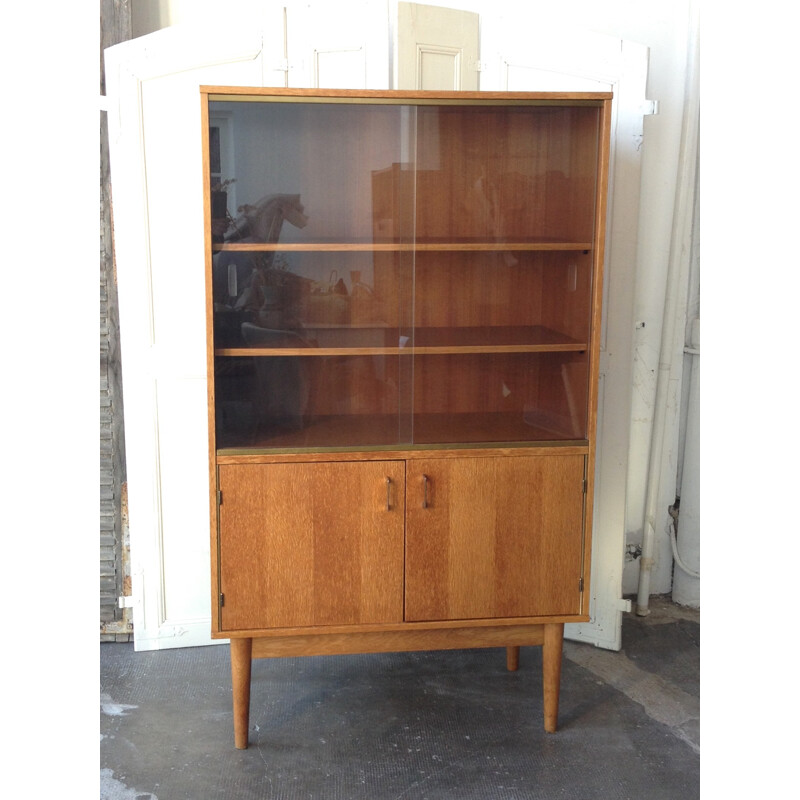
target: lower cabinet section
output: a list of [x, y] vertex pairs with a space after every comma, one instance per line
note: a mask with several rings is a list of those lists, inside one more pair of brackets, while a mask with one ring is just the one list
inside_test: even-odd
[[542, 645], [545, 729], [556, 731], [563, 622], [586, 620], [584, 572], [589, 559], [585, 535], [585, 453], [554, 451], [538, 454], [483, 453], [435, 455], [428, 451], [405, 453], [393, 459], [308, 460], [218, 465], [218, 518], [215, 565], [219, 603], [214, 636], [231, 638], [236, 747], [247, 747], [251, 659], [258, 657], [478, 647], [506, 647], [508, 669], [516, 670], [521, 645]]
[[446, 458], [415, 458], [406, 460], [309, 462], [220, 465], [219, 470], [219, 578], [221, 631], [386, 623], [576, 615], [582, 612], [584, 477], [584, 455], [550, 455]]

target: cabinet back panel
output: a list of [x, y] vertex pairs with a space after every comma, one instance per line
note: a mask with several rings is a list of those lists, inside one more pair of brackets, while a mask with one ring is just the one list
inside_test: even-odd
[[580, 439], [585, 438], [588, 388], [587, 354], [559, 353], [554, 354], [504, 354], [419, 357], [415, 359], [414, 390], [414, 414], [463, 414], [476, 413], [507, 415], [518, 418], [522, 432], [527, 428], [531, 441], [543, 438], [540, 428], [551, 426], [550, 438]]
[[500, 251], [483, 253], [447, 252], [421, 252], [416, 254], [414, 278], [414, 321], [418, 328], [446, 326], [463, 327], [521, 326], [542, 325], [577, 341], [588, 342], [591, 296], [591, 255], [580, 252], [538, 252]]
[[487, 241], [519, 239], [591, 240], [598, 155], [599, 111], [595, 108], [478, 108], [424, 107], [418, 110], [416, 234], [421, 240], [468, 238]]

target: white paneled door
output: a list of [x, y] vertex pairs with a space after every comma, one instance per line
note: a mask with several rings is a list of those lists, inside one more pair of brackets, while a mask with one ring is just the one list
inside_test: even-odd
[[399, 2], [394, 30], [394, 51], [395, 89], [475, 91], [479, 89], [479, 15], [475, 13], [414, 3]]
[[[130, 538], [133, 587], [128, 603], [133, 607], [135, 649], [142, 650], [210, 644], [210, 578], [203, 226], [199, 86], [204, 85], [389, 87], [388, 13], [375, 14], [382, 4], [355, 2], [353, 24], [344, 29], [340, 7], [335, 25], [329, 6], [297, 3], [283, 7], [268, 3], [258, 18], [229, 19], [225, 25], [179, 25], [109, 48], [105, 56], [122, 351]], [[226, 119], [212, 120], [224, 140]]]
[[[477, 15], [464, 12], [462, 24], [425, 24], [436, 17], [415, 4], [411, 39], [398, 19], [390, 26], [388, 3], [353, 2], [265, 4], [257, 19], [229, 19], [226, 24], [175, 26], [106, 50], [106, 76], [121, 334], [131, 553], [134, 632], [136, 650], [210, 644], [210, 570], [208, 502], [203, 229], [199, 85], [306, 86], [349, 88], [410, 88], [391, 75], [390, 28], [395, 28], [395, 58], [408, 49], [424, 88], [448, 88], [437, 83], [456, 79], [455, 65], [467, 66], [482, 89], [613, 89], [616, 93], [609, 250], [607, 254], [607, 314], [604, 330], [591, 623], [574, 627], [571, 636], [613, 649], [619, 647], [625, 470], [627, 454], [633, 273], [638, 202], [638, 177], [646, 50], [601, 36], [517, 36], [517, 21], [481, 16], [482, 53], [475, 54]], [[452, 34], [463, 30], [463, 47]]]
[[294, 3], [287, 8], [286, 39], [288, 75], [287, 86], [296, 87], [367, 89], [385, 89], [389, 87], [389, 70], [390, 64], [387, 7], [385, 3], [372, 0], [351, 0], [346, 3]]
[[210, 643], [208, 479], [202, 187], [199, 85], [208, 82], [262, 85], [262, 36], [217, 30], [205, 38], [197, 31], [182, 36], [169, 29], [107, 50], [106, 62], [116, 263], [119, 294], [132, 576], [132, 601], [135, 647], [142, 650]]

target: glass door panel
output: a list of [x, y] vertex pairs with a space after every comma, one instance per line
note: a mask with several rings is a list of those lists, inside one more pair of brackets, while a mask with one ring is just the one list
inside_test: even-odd
[[210, 153], [217, 444], [220, 448], [325, 448], [583, 439], [586, 435], [588, 369], [599, 114], [597, 107], [394, 104], [283, 97], [210, 102], [209, 117], [222, 134], [210, 140], [220, 153]]
[[586, 437], [593, 256], [592, 250], [599, 125], [598, 109], [530, 106], [473, 106], [426, 106], [419, 109], [416, 223], [414, 370], [414, 441], [419, 444], [439, 442], [488, 443], [581, 440]]
[[345, 243], [370, 245], [374, 238], [372, 184], [374, 173], [408, 164], [413, 133], [408, 130], [413, 121], [406, 106], [292, 101], [288, 100], [257, 102], [210, 102], [209, 116], [228, 115], [232, 156], [229, 160], [233, 174], [224, 177], [235, 191], [237, 207], [227, 209], [233, 223], [223, 234], [223, 242], [278, 242], [284, 244]]
[[413, 269], [413, 192], [403, 191], [402, 186], [413, 186], [414, 110], [406, 106], [321, 102], [284, 98], [280, 100], [211, 102], [209, 113], [214, 119], [225, 118], [230, 150], [229, 164], [242, 166], [241, 172], [228, 177], [227, 189], [235, 186], [236, 209], [225, 206], [225, 198], [216, 198], [212, 182], [214, 329], [218, 448], [369, 447], [410, 442], [410, 369], [400, 353], [412, 337]]

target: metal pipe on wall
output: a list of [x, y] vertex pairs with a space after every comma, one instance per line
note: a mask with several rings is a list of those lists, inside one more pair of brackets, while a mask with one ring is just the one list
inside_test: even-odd
[[[679, 159], [680, 171], [677, 184], [672, 226], [671, 241], [665, 296], [653, 425], [647, 481], [636, 613], [641, 616], [649, 615], [650, 584], [654, 561], [656, 518], [659, 507], [659, 492], [664, 446], [670, 378], [676, 346], [675, 335], [677, 324], [678, 293], [684, 268], [690, 256], [695, 204], [698, 141], [699, 137], [699, 35], [696, 8], [690, 23], [690, 43], [688, 52], [687, 79]], [[681, 324], [681, 350], [682, 352], [684, 324]]]
[[681, 500], [678, 527], [679, 535], [675, 543], [677, 552], [676, 563], [680, 567], [674, 571], [672, 597], [674, 602], [696, 608], [700, 605], [699, 563], [700, 559], [700, 457], [699, 434], [700, 346], [699, 319], [695, 319], [692, 326], [691, 345], [683, 351], [690, 355], [691, 371], [686, 430], [686, 437], [680, 495]]

